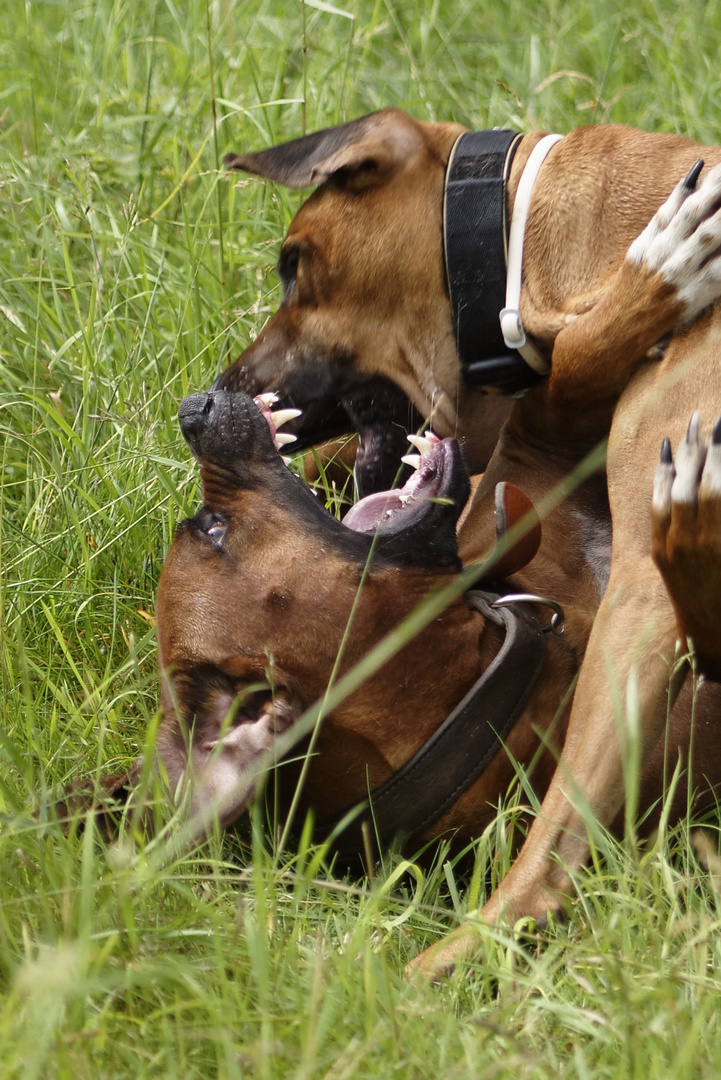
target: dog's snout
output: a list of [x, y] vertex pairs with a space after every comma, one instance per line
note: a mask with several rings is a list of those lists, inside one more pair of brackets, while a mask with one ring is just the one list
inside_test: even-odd
[[197, 434], [204, 428], [212, 414], [216, 403], [214, 393], [200, 393], [188, 396], [181, 402], [178, 412], [178, 418], [182, 433], [187, 439], [189, 435]]

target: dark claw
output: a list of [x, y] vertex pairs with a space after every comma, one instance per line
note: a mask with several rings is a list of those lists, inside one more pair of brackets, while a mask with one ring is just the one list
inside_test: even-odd
[[667, 436], [662, 442], [660, 462], [663, 464], [669, 465], [673, 463], [671, 444], [670, 440]]
[[694, 164], [684, 180], [684, 185], [688, 190], [693, 191], [696, 187], [699, 176], [704, 166], [704, 159], [699, 159]]
[[721, 444], [721, 416], [716, 421], [714, 427], [712, 437], [712, 443], [716, 445]]

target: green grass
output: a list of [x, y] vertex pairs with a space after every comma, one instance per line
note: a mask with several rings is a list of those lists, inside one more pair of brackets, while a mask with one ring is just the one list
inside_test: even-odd
[[538, 940], [486, 929], [478, 961], [437, 990], [404, 983], [403, 963], [479, 902], [509, 861], [514, 815], [508, 808], [477, 846], [470, 874], [439, 855], [422, 879], [389, 857], [374, 880], [336, 880], [313, 847], [277, 854], [262, 823], [189, 856], [172, 856], [166, 831], [147, 844], [128, 829], [118, 844], [105, 845], [92, 832], [64, 838], [51, 819], [52, 793], [70, 779], [116, 771], [137, 755], [156, 716], [157, 676], [152, 617], [156, 580], [176, 522], [196, 503], [198, 482], [174, 420], [178, 402], [189, 390], [205, 387], [259, 330], [277, 299], [276, 247], [300, 197], [268, 185], [225, 176], [217, 167], [226, 150], [257, 147], [394, 103], [420, 118], [555, 129], [611, 119], [721, 143], [721, 4], [643, 0], [638, 5], [468, 0], [337, 0], [337, 5], [269, 0], [54, 0], [7, 0], [0, 8], [0, 423], [2, 716], [0, 759], [0, 1076], [5, 1077], [446, 1077], [716, 1077], [721, 1069], [721, 884], [715, 820], [693, 849], [688, 821], [646, 850], [601, 839], [566, 923]]

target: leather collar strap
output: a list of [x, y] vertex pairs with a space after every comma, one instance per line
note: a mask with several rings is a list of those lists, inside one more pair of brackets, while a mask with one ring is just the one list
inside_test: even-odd
[[[470, 605], [504, 630], [504, 641], [498, 654], [468, 693], [423, 747], [383, 785], [372, 792], [365, 807], [332, 844], [342, 857], [351, 858], [364, 851], [362, 824], [368, 821], [371, 835], [383, 846], [398, 837], [406, 841], [420, 835], [446, 812], [486, 769], [498, 752], [519, 717], [540, 672], [545, 654], [545, 642], [541, 629], [530, 608], [520, 605], [509, 608], [493, 609], [490, 605], [497, 595], [475, 590], [465, 594]], [[318, 825], [317, 834], [328, 836], [346, 813]]]
[[[508, 232], [506, 187], [514, 155], [523, 135], [504, 128], [466, 133], [460, 136], [452, 150], [447, 169], [444, 196], [444, 241], [446, 274], [451, 302], [456, 341], [466, 384], [495, 387], [506, 393], [518, 392], [536, 384], [547, 370], [547, 364], [525, 337], [518, 313], [525, 218], [534, 180], [548, 150], [558, 137], [546, 137], [534, 161], [534, 169], [527, 169], [527, 199], [523, 206], [523, 221], [511, 225], [511, 238], [516, 234], [518, 297], [512, 280], [507, 283]], [[505, 336], [500, 326], [504, 319]]]

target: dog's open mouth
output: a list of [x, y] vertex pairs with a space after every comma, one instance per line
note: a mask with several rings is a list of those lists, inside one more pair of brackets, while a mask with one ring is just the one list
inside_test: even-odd
[[[406, 436], [417, 452], [402, 456], [401, 461], [414, 471], [402, 487], [367, 495], [352, 506], [343, 519], [343, 525], [354, 532], [365, 533], [408, 526], [427, 509], [429, 503], [441, 505], [455, 502], [457, 452], [454, 439], [441, 440], [430, 430], [423, 435]], [[267, 422], [275, 447], [280, 451], [296, 441], [296, 436], [278, 430], [299, 416], [299, 410], [274, 408], [279, 399], [273, 394], [261, 394], [253, 399]], [[290, 459], [281, 453], [284, 462], [290, 465]]]
[[[361, 443], [356, 457], [355, 478], [359, 496], [383, 490], [399, 482], [399, 460], [404, 452], [407, 431], [417, 430], [422, 419], [403, 391], [390, 381], [380, 376], [357, 380], [336, 375], [328, 380], [328, 385], [296, 380], [291, 388], [279, 389], [277, 400], [280, 410], [293, 409], [294, 415], [287, 428], [297, 439], [294, 449], [307, 449], [344, 434], [357, 433]], [[221, 374], [211, 389], [245, 393], [254, 398], [267, 396], [246, 366], [236, 363]], [[401, 468], [400, 480], [407, 479], [408, 471]]]
[[358, 532], [371, 532], [390, 524], [397, 525], [402, 517], [405, 524], [430, 501], [438, 504], [451, 498], [452, 472], [455, 459], [452, 450], [451, 440], [441, 440], [429, 430], [424, 436], [408, 436], [409, 440], [419, 452], [405, 456], [401, 459], [414, 470], [410, 478], [401, 488], [368, 495], [355, 504], [347, 513], [343, 522], [346, 527]]

